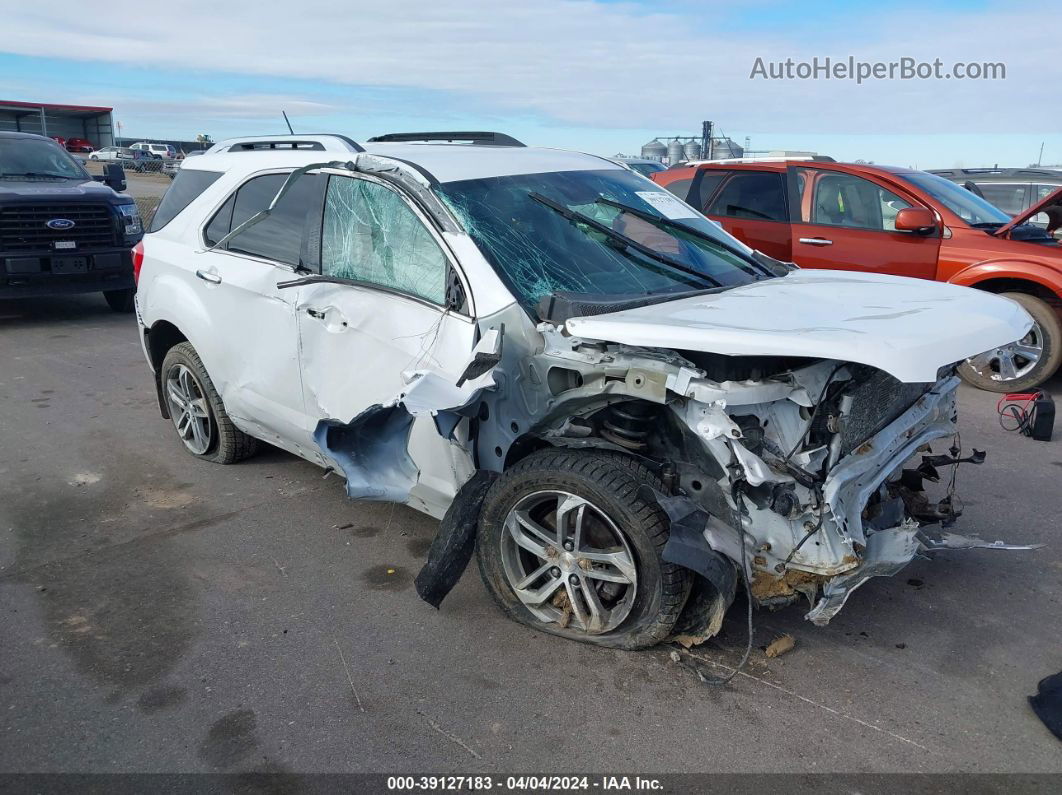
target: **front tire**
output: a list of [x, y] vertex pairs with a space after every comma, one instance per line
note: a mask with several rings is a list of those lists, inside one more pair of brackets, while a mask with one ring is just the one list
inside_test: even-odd
[[171, 347], [163, 361], [161, 372], [161, 385], [168, 412], [182, 444], [195, 457], [221, 464], [231, 464], [249, 457], [258, 451], [258, 440], [244, 433], [234, 425], [225, 410], [224, 405], [193, 346], [186, 341]]
[[642, 649], [664, 640], [675, 626], [692, 586], [690, 571], [660, 558], [670, 530], [667, 517], [657, 504], [638, 496], [640, 486], [647, 483], [662, 491], [663, 487], [652, 471], [628, 455], [599, 451], [569, 451], [549, 449], [528, 456], [502, 475], [485, 497], [477, 537], [477, 557], [482, 578], [493, 599], [510, 618], [535, 628], [567, 638], [614, 648]]
[[1018, 303], [1033, 317], [1034, 326], [1023, 339], [970, 358], [958, 368], [959, 375], [969, 384], [984, 390], [998, 393], [1019, 392], [1041, 385], [1057, 371], [1062, 360], [1062, 322], [1057, 311], [1041, 298], [1024, 293], [1008, 292], [999, 294]]

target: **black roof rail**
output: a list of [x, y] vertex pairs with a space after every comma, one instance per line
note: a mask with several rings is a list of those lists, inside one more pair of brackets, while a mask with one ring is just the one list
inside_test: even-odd
[[244, 151], [277, 150], [287, 150], [292, 149], [318, 151], [324, 151], [325, 147], [321, 142], [309, 140], [281, 140], [275, 141], [256, 140], [235, 143], [229, 146], [229, 152]]
[[516, 147], [525, 147], [523, 143], [506, 134], [488, 131], [439, 131], [433, 132], [391, 133], [370, 137], [367, 142], [378, 143], [424, 142], [466, 142], [475, 145], [486, 145]]
[[302, 133], [298, 135], [306, 135], [316, 137], [330, 136], [343, 141], [349, 145], [356, 152], [365, 152], [364, 147], [348, 136], [334, 133]]

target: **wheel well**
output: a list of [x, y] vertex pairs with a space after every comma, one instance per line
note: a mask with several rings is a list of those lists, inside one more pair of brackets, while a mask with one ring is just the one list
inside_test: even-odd
[[[584, 428], [584, 434], [579, 434], [580, 446], [567, 449], [604, 449], [624, 453], [641, 460], [655, 460], [651, 451], [657, 434], [651, 433], [643, 440], [632, 443], [622, 444], [622, 438], [617, 445], [616, 437], [608, 434], [606, 420], [608, 413], [618, 406], [630, 406], [634, 404], [647, 407], [649, 411], [641, 422], [650, 423], [648, 417], [662, 409], [662, 405], [639, 398], [604, 402], [594, 401], [591, 408], [573, 406], [568, 421], [573, 421]], [[540, 428], [533, 428], [514, 439], [505, 456], [504, 470], [507, 470], [531, 454], [545, 448], [566, 449], [567, 445], [554, 443], [539, 434]], [[638, 416], [626, 419], [638, 421]]]
[[553, 446], [541, 438], [533, 434], [528, 433], [516, 439], [509, 448], [505, 460], [504, 469], [507, 470], [521, 460], [537, 450], [547, 448]]
[[1017, 278], [992, 278], [970, 285], [974, 288], [997, 294], [1008, 292], [1015, 292], [1028, 294], [1039, 298], [1056, 307], [1062, 305], [1062, 299], [1051, 290], [1035, 282]]
[[166, 321], [159, 321], [146, 332], [146, 344], [150, 357], [153, 369], [158, 373], [166, 354], [175, 345], [188, 339], [175, 325]]

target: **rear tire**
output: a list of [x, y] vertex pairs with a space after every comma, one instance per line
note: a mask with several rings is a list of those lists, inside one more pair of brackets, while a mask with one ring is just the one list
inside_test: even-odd
[[546, 449], [530, 455], [502, 474], [484, 498], [477, 538], [477, 555], [481, 576], [492, 598], [510, 618], [539, 630], [592, 644], [630, 650], [650, 647], [670, 636], [688, 597], [692, 581], [690, 571], [660, 558], [670, 532], [668, 517], [654, 501], [645, 501], [638, 493], [643, 483], [664, 490], [654, 473], [630, 456], [611, 452]]
[[161, 380], [163, 395], [171, 419], [184, 447], [195, 457], [221, 464], [231, 464], [254, 455], [258, 451], [259, 441], [235, 427], [228, 415], [223, 403], [193, 346], [187, 342], [181, 342], [169, 349], [162, 363]]
[[135, 292], [135, 288], [130, 288], [121, 290], [105, 291], [103, 294], [108, 304], [113, 311], [121, 313], [128, 313], [133, 311], [135, 304], [134, 300]]
[[[1021, 392], [1040, 385], [1050, 378], [1057, 371], [1062, 360], [1062, 321], [1054, 307], [1038, 297], [1025, 293], [1007, 292], [999, 295], [1015, 301], [1028, 311], [1035, 322], [1034, 328], [1020, 341], [969, 359], [958, 368], [959, 375], [969, 384], [984, 390], [999, 393]], [[1021, 351], [1030, 351], [1040, 348], [1038, 359], [1030, 367], [1030, 359], [1023, 357]], [[1006, 370], [1012, 366], [1017, 377], [1007, 377]]]

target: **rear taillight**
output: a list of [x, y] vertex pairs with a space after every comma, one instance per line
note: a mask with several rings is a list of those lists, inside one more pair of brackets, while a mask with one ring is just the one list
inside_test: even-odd
[[134, 280], [138, 284], [144, 257], [144, 252], [143, 241], [136, 243], [132, 249], [132, 260]]

